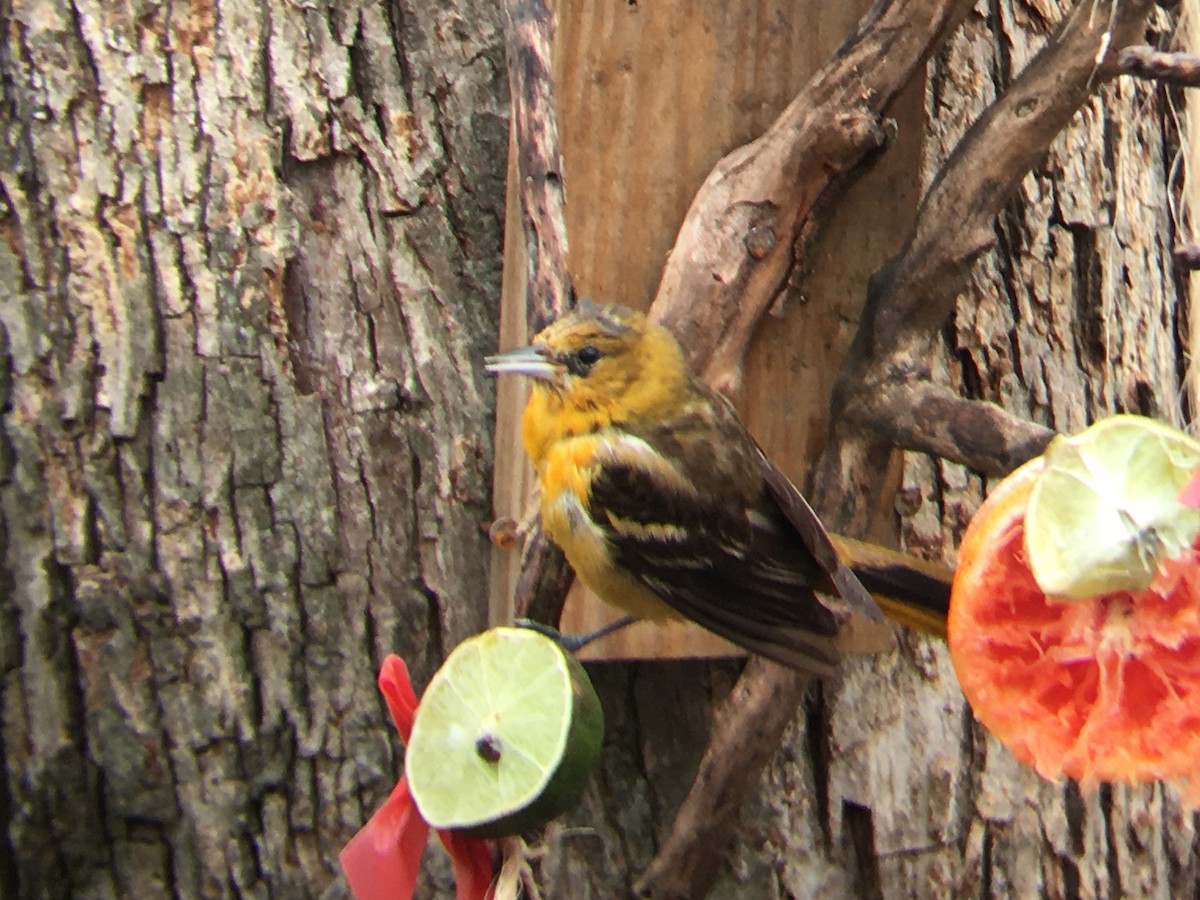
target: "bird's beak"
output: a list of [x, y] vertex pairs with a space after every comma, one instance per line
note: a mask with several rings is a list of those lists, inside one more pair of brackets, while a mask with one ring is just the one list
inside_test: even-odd
[[485, 361], [485, 367], [488, 372], [494, 374], [510, 373], [523, 375], [546, 381], [556, 380], [563, 366], [549, 358], [547, 348], [536, 344], [487, 357]]

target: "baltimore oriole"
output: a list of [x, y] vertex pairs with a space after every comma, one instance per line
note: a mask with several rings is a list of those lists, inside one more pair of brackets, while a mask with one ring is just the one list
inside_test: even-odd
[[541, 522], [583, 581], [601, 599], [642, 619], [688, 618], [739, 645], [791, 667], [827, 677], [845, 651], [879, 649], [892, 638], [870, 588], [893, 619], [944, 635], [950, 572], [893, 551], [829, 535], [799, 491], [769, 460], [739, 420], [730, 403], [692, 374], [673, 335], [641, 314], [620, 306], [598, 306], [586, 300], [538, 334], [530, 346], [487, 358], [488, 371], [531, 376], [534, 386], [522, 419], [522, 438], [541, 485]]

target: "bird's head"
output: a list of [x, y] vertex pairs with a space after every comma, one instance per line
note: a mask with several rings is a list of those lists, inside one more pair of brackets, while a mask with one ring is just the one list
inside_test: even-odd
[[534, 378], [534, 395], [582, 414], [594, 413], [599, 419], [613, 421], [645, 415], [662, 415], [683, 399], [690, 375], [678, 344], [668, 330], [648, 320], [644, 314], [618, 305], [597, 305], [585, 299], [571, 312], [563, 316], [541, 331], [529, 346], [486, 358], [487, 371], [497, 374], [514, 373]]

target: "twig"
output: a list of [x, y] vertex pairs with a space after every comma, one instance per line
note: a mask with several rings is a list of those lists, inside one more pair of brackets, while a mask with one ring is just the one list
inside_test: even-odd
[[1200, 245], [1194, 244], [1178, 245], [1173, 251], [1173, 257], [1177, 265], [1186, 270], [1192, 271], [1200, 269]]
[[1140, 78], [1158, 80], [1185, 87], [1200, 87], [1200, 56], [1180, 53], [1169, 53], [1156, 51], [1147, 46], [1134, 46], [1126, 49], [1119, 56], [1118, 64], [1123, 72]]
[[1052, 430], [1011, 414], [993, 403], [964, 399], [945, 386], [921, 380], [904, 380], [884, 393], [873, 394], [863, 400], [859, 414], [873, 423], [879, 436], [892, 445], [901, 449], [935, 455], [991, 476], [1005, 475], [1023, 462], [1042, 452], [1055, 434]]
[[[522, 229], [528, 269], [526, 305], [527, 332], [533, 335], [572, 306], [573, 291], [566, 262], [568, 246], [565, 219], [565, 190], [551, 67], [551, 46], [556, 27], [553, 14], [542, 0], [508, 0], [504, 3], [507, 62], [511, 96], [513, 140], [516, 149]], [[573, 575], [561, 551], [545, 538], [537, 524], [526, 539], [514, 605], [518, 613], [557, 626]]]

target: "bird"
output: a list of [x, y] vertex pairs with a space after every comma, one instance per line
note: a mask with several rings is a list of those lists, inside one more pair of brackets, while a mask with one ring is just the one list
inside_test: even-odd
[[829, 534], [801, 493], [766, 456], [726, 398], [694, 374], [672, 332], [629, 307], [583, 300], [536, 335], [530, 345], [486, 358], [489, 373], [525, 375], [533, 384], [521, 421], [522, 440], [539, 482], [542, 529], [562, 550], [580, 580], [602, 600], [626, 612], [625, 621], [688, 619], [740, 646], [789, 667], [821, 677], [833, 675], [844, 653], [886, 650], [895, 639], [885, 617], [944, 636], [951, 573], [944, 568], [892, 550]]

